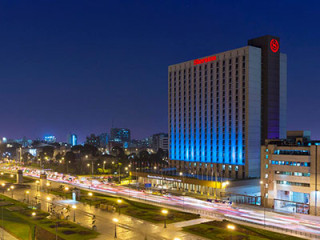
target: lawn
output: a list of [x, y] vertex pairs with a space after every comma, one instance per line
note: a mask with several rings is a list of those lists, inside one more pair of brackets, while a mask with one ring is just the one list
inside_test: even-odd
[[[116, 211], [119, 211], [119, 205], [120, 207], [120, 213], [140, 219], [155, 223], [158, 223], [163, 221], [165, 217], [160, 213], [163, 208], [144, 203], [129, 200], [121, 198], [121, 204], [118, 203], [118, 198], [97, 193], [93, 193], [92, 197], [88, 196], [89, 191], [81, 190], [81, 202], [95, 206], [101, 204], [115, 207]], [[199, 215], [180, 211], [173, 210], [169, 210], [167, 217], [167, 223], [172, 223], [181, 221], [185, 221], [201, 217]], [[61, 196], [66, 196], [71, 197], [70, 188], [69, 193], [67, 193], [61, 189], [51, 189], [50, 193]]]
[[[30, 240], [34, 233], [34, 226], [39, 227], [54, 234], [55, 232], [56, 223], [58, 223], [58, 229], [57, 234], [61, 239], [70, 240], [76, 240], [81, 238], [81, 240], [87, 240], [95, 238], [98, 234], [98, 233], [68, 221], [64, 220], [52, 220], [47, 218], [48, 214], [44, 212], [30, 209], [26, 205], [22, 203], [11, 199], [5, 196], [1, 195], [2, 201], [4, 201], [13, 204], [9, 206], [3, 206], [3, 223], [5, 230], [9, 232], [13, 235], [22, 240]], [[36, 214], [35, 216], [31, 216], [34, 211]]]
[[[210, 239], [215, 240], [224, 240], [229, 238], [235, 240], [268, 240], [266, 239], [275, 240], [302, 240], [302, 238], [292, 236], [266, 230], [249, 226], [233, 223], [225, 220], [223, 221], [213, 221], [191, 226], [185, 227], [182, 229], [185, 231], [197, 235]], [[230, 226], [234, 226], [234, 230], [228, 229], [228, 225]]]

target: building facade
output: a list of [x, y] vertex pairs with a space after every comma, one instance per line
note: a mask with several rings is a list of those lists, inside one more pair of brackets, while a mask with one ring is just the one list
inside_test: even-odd
[[122, 128], [111, 128], [110, 135], [112, 141], [119, 142], [123, 142], [129, 143], [131, 140], [131, 134], [130, 129]]
[[320, 176], [320, 141], [310, 141], [310, 135], [302, 130], [288, 133], [289, 137], [285, 140], [266, 140], [265, 144], [261, 148], [261, 189], [262, 203], [267, 207], [282, 211], [316, 215], [320, 215], [320, 196], [319, 192]]
[[67, 143], [71, 145], [72, 146], [73, 146], [77, 145], [78, 141], [77, 143], [78, 138], [76, 134], [68, 134], [67, 141]]
[[44, 141], [48, 143], [55, 143], [56, 141], [56, 137], [52, 135], [48, 135], [44, 136]]
[[160, 149], [165, 150], [163, 151], [168, 151], [168, 134], [164, 133], [157, 133], [159, 134], [154, 134], [152, 137], [152, 148], [154, 152], [156, 152]]
[[255, 177], [260, 176], [260, 149], [261, 143], [267, 137], [277, 138], [285, 136], [286, 120], [286, 55], [279, 53], [279, 37], [265, 36], [250, 40], [247, 46], [197, 59], [169, 66], [168, 73], [168, 81], [169, 153], [170, 165], [180, 171], [198, 174], [209, 171], [213, 171], [220, 177], [229, 179]]

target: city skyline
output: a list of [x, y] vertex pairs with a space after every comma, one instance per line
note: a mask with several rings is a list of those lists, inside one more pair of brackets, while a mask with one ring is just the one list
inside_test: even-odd
[[[37, 4], [1, 2], [2, 23], [1, 28], [1, 79], [3, 83], [1, 91], [2, 112], [7, 114], [0, 119], [1, 127], [0, 135], [9, 138], [19, 138], [26, 136], [33, 139], [49, 134], [55, 135], [58, 140], [65, 140], [68, 133], [73, 132], [79, 136], [79, 142], [83, 142], [86, 136], [92, 133], [105, 132], [112, 127], [125, 127], [131, 129], [133, 137], [140, 139], [158, 132], [167, 132], [167, 67], [172, 64], [242, 46], [250, 38], [267, 34], [277, 35], [281, 38], [282, 50], [288, 54], [288, 130], [310, 130], [313, 139], [320, 139], [320, 130], [316, 126], [319, 113], [313, 110], [314, 99], [320, 84], [313, 76], [317, 76], [320, 72], [312, 62], [316, 62], [317, 40], [319, 33], [310, 29], [317, 29], [313, 5], [297, 8], [291, 3], [292, 8], [288, 7], [288, 2], [277, 3], [277, 8], [270, 8], [263, 12], [256, 11], [264, 4], [236, 4], [233, 10], [227, 3], [212, 4], [208, 7], [192, 2], [182, 5], [166, 2], [156, 7], [147, 2], [142, 6], [131, 3], [107, 3], [99, 1], [94, 4], [81, 1], [65, 3], [56, 3], [41, 2]], [[241, 20], [242, 12], [249, 9], [250, 13], [245, 20]], [[116, 15], [115, 9], [123, 9], [123, 13]], [[85, 11], [89, 6], [94, 7], [90, 12]], [[149, 89], [142, 93], [140, 89]]]

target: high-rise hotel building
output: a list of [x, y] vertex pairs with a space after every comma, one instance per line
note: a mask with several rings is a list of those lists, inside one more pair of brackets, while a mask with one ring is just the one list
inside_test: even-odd
[[223, 52], [169, 66], [168, 79], [169, 153], [170, 165], [180, 171], [195, 174], [216, 174], [225, 178], [244, 178], [260, 176], [260, 148], [265, 139], [286, 138], [286, 94], [287, 62], [286, 55], [279, 52], [280, 38], [269, 35], [249, 40], [248, 45], [241, 48]]

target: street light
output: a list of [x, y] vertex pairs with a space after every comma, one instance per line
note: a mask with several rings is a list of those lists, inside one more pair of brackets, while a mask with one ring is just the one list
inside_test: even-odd
[[[264, 216], [264, 228], [265, 226], [265, 214], [266, 200], [265, 185], [263, 181], [260, 181], [260, 185], [263, 186], [264, 190], [263, 195], [263, 202]], [[261, 196], [262, 198], [262, 193]]]
[[88, 195], [90, 198], [90, 206], [91, 208], [91, 204], [93, 193], [91, 192], [89, 192]]
[[114, 238], [117, 238], [117, 223], [120, 221], [116, 218], [114, 218], [112, 219], [115, 224], [115, 231]]
[[119, 199], [117, 201], [118, 205], [119, 213], [120, 216], [120, 208], [122, 201], [123, 200]]
[[51, 184], [48, 182], [46, 184], [47, 188], [47, 192], [49, 192], [49, 188]]
[[231, 233], [230, 238], [232, 240], [232, 231], [236, 230], [235, 229], [235, 226], [231, 224], [228, 224], [227, 227], [228, 230], [230, 230], [230, 235]]
[[13, 199], [13, 191], [15, 187], [12, 185], [10, 187], [12, 191], [11, 190], [12, 196]]
[[47, 202], [48, 200], [47, 205], [47, 211], [49, 212], [50, 211], [49, 206], [49, 201], [52, 199], [49, 197], [47, 197]]
[[166, 228], [166, 220], [168, 212], [168, 210], [164, 209], [160, 212], [165, 216], [164, 221], [164, 228]]
[[66, 200], [68, 196], [69, 187], [66, 186], [64, 189], [66, 193], [65, 197], [66, 195]]
[[76, 217], [75, 212], [77, 207], [75, 206], [77, 205], [73, 205], [72, 207], [74, 210], [74, 214], [73, 219], [74, 223], [76, 221]]
[[26, 196], [27, 200], [27, 203], [29, 203], [29, 197], [30, 191], [26, 190], [28, 191], [25, 191]]
[[103, 164], [103, 175], [105, 172], [105, 167], [106, 161], [104, 161]]
[[31, 214], [33, 217], [36, 216], [36, 212], [32, 212], [32, 214]]

